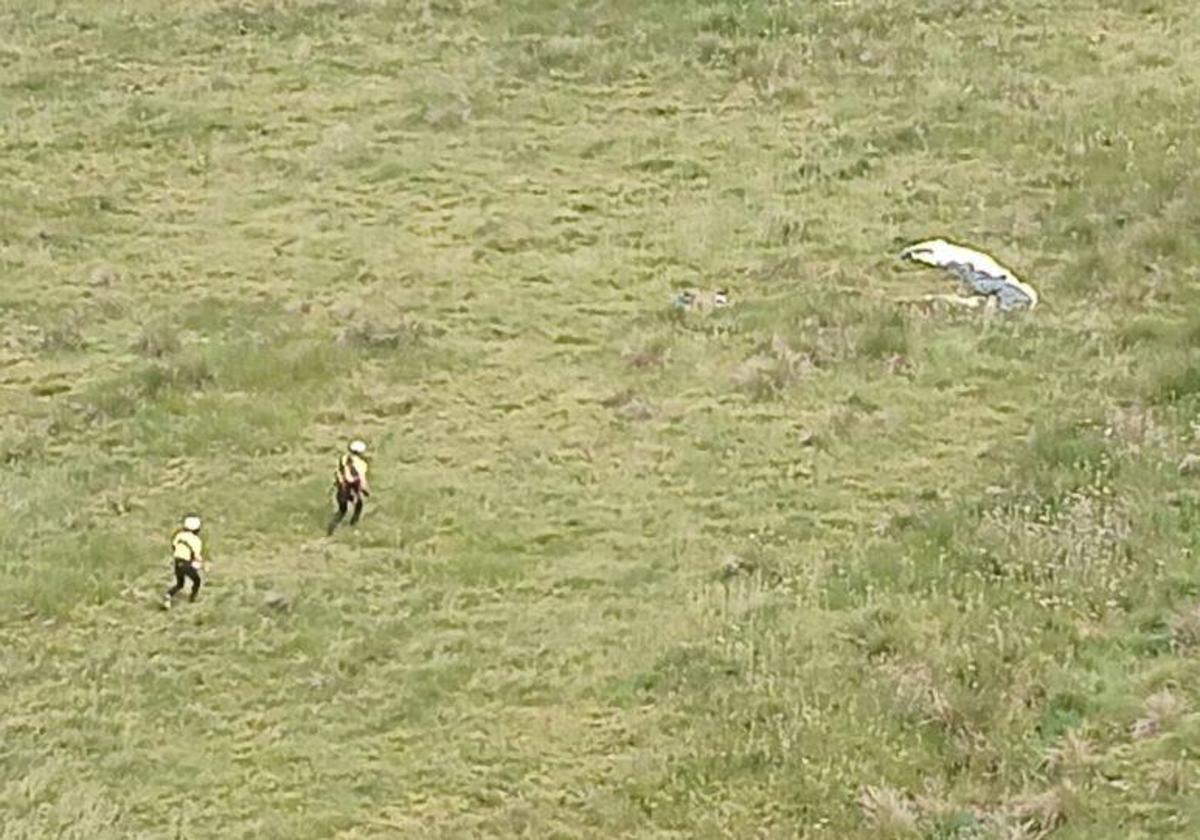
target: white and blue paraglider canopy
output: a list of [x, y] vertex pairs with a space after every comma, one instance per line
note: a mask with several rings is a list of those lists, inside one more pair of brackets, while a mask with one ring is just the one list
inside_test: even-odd
[[1001, 311], [1032, 309], [1038, 304], [1038, 295], [1032, 287], [1018, 279], [1014, 273], [987, 254], [965, 246], [955, 244], [942, 239], [931, 239], [914, 244], [904, 249], [900, 255], [902, 259], [944, 269], [957, 277], [970, 293], [972, 297], [958, 298], [951, 296], [927, 296], [927, 299], [943, 299], [973, 307], [981, 304], [994, 302]]

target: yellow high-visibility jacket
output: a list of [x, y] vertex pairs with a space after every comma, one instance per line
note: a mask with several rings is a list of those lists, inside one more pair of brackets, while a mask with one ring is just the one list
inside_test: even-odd
[[335, 476], [336, 483], [340, 486], [361, 486], [365, 480], [368, 470], [368, 465], [365, 459], [353, 453], [346, 453], [340, 458]]
[[202, 542], [199, 536], [191, 531], [180, 529], [172, 536], [172, 553], [175, 560], [186, 562], [200, 561], [202, 557]]

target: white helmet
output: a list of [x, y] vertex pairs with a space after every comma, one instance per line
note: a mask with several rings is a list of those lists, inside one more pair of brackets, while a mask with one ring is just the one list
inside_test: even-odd
[[357, 439], [350, 442], [349, 447], [349, 451], [357, 455], [363, 455], [366, 453], [367, 447], [366, 443]]
[[201, 528], [201, 519], [197, 516], [186, 516], [183, 521], [183, 526], [186, 531], [198, 532]]

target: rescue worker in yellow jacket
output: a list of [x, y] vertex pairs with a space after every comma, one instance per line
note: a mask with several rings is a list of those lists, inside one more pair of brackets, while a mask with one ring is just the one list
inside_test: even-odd
[[183, 519], [182, 527], [175, 531], [172, 537], [172, 555], [174, 563], [175, 585], [164, 595], [164, 609], [170, 609], [174, 596], [182, 590], [186, 581], [192, 582], [188, 600], [195, 601], [201, 586], [201, 572], [204, 562], [202, 541], [200, 537], [201, 521], [198, 516], [188, 516]]
[[365, 457], [367, 449], [366, 444], [360, 440], [350, 441], [347, 452], [340, 457], [335, 475], [335, 487], [338, 510], [328, 525], [327, 535], [331, 535], [345, 516], [351, 504], [355, 507], [349, 524], [353, 526], [358, 522], [362, 513], [365, 497], [371, 496], [367, 475], [369, 466]]

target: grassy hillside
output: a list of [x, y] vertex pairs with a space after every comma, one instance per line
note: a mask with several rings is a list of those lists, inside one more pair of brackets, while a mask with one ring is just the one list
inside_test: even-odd
[[[1200, 284], [1200, 20], [1190, 0], [849, 0], [840, 3], [496, 0], [0, 3], [0, 838], [769, 837], [1079, 838], [1194, 837], [1200, 830], [1200, 574]], [[1025, 318], [919, 312], [894, 300], [951, 288], [939, 275], [897, 265], [902, 245], [939, 234], [988, 248], [1039, 288], [1045, 305]], [[214, 568], [202, 602], [159, 612], [171, 528], [190, 511], [202, 513]], [[333, 460], [351, 435], [372, 444], [376, 495], [360, 528], [324, 538]], [[737, 306], [712, 316], [675, 316], [670, 293], [687, 286], [730, 288]]]

